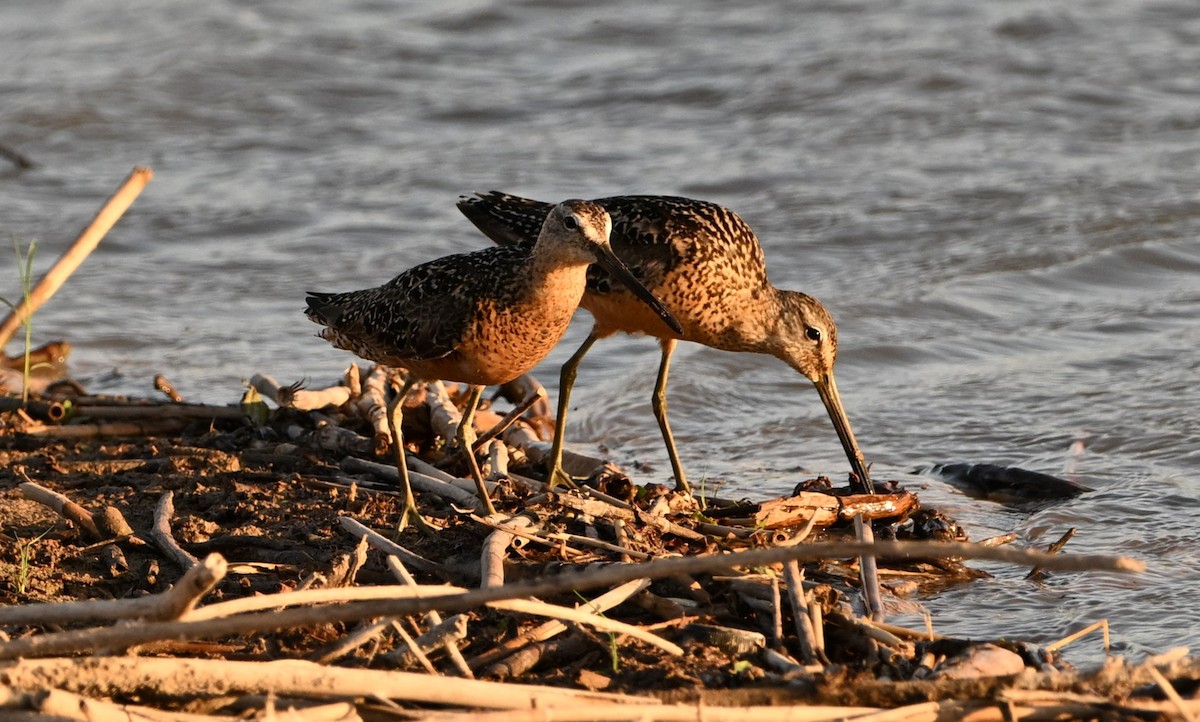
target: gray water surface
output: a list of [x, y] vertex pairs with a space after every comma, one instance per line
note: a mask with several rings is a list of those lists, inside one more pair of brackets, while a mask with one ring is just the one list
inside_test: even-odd
[[[8, 240], [39, 241], [39, 269], [58, 255], [135, 164], [151, 165], [156, 177], [131, 211], [35, 321], [35, 342], [64, 337], [73, 344], [72, 369], [93, 391], [149, 395], [152, 375], [164, 371], [189, 399], [229, 404], [240, 397], [242, 379], [261, 371], [285, 380], [331, 381], [352, 358], [320, 341], [301, 312], [304, 290], [345, 290], [373, 285], [420, 261], [486, 244], [453, 206], [459, 193], [497, 188], [548, 200], [627, 193], [670, 193], [710, 199], [740, 211], [762, 238], [774, 282], [821, 297], [840, 323], [839, 387], [876, 478], [899, 478], [964, 524], [974, 539], [1009, 531], [1038, 546], [1077, 526], [1069, 551], [1134, 555], [1151, 564], [1145, 576], [1055, 575], [1041, 586], [1022, 580], [1026, 570], [987, 566], [997, 577], [924, 599], [941, 633], [1053, 639], [1105, 617], [1121, 651], [1135, 654], [1200, 642], [1193, 600], [1200, 597], [1200, 424], [1197, 419], [1200, 327], [1200, 5], [1191, 0], [973, 3], [927, 0], [868, 2], [440, 2], [17, 2], [0, 3], [0, 138], [39, 164], [22, 173], [0, 159], [0, 230]], [[685, 344], [677, 352], [670, 392], [673, 423], [690, 473], [732, 495], [776, 496], [815, 472], [844, 476], [846, 463], [812, 386], [773, 358], [730, 354]], [[659, 352], [653, 340], [620, 337], [598, 343], [580, 371], [569, 441], [584, 451], [606, 450], [618, 463], [651, 465], [638, 479], [663, 481], [670, 474], [648, 403]], [[907, 474], [916, 465], [954, 461], [1013, 464], [1055, 475], [1070, 472], [1097, 491], [1064, 504], [1021, 510], [969, 499], [944, 482]], [[584, 312], [538, 374], [554, 394], [558, 368], [590, 327]], [[17, 295], [15, 264], [0, 263], [0, 294]], [[1082, 642], [1068, 656], [1078, 662], [1098, 659], [1099, 643]]]

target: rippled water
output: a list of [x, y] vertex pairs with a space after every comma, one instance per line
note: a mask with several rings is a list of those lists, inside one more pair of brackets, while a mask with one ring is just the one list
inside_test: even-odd
[[[338, 290], [374, 284], [417, 262], [485, 243], [452, 206], [459, 193], [498, 188], [547, 199], [638, 192], [685, 194], [737, 208], [761, 236], [776, 284], [808, 291], [827, 302], [840, 324], [839, 386], [876, 478], [901, 478], [964, 523], [974, 539], [1011, 530], [1040, 545], [1077, 526], [1069, 551], [1132, 554], [1151, 562], [1145, 576], [1061, 575], [1035, 586], [1018, 569], [926, 599], [939, 630], [956, 634], [1005, 634], [1047, 641], [1106, 617], [1122, 650], [1135, 653], [1200, 642], [1191, 601], [1200, 593], [1200, 423], [1197, 419], [1200, 309], [1200, 6], [1190, 0], [1074, 4], [1034, 2], [615, 2], [604, 7], [564, 2], [323, 3], [26, 2], [0, 4], [0, 142], [31, 157], [39, 166], [20, 173], [0, 159], [0, 231], [23, 242], [38, 239], [40, 267], [48, 265], [136, 163], [153, 166], [156, 177], [128, 216], [35, 321], [36, 337], [71, 340], [73, 369], [92, 389], [148, 394], [151, 375], [163, 370], [189, 398], [225, 403], [240, 397], [240, 379], [261, 371], [286, 379], [332, 379], [350, 359], [317, 339], [299, 310], [306, 288]], [[671, 389], [672, 416], [690, 472], [754, 496], [781, 493], [810, 472], [844, 473], [845, 461], [811, 385], [774, 360], [684, 345], [677, 354]], [[584, 450], [604, 446], [621, 463], [648, 462], [647, 481], [670, 474], [647, 403], [658, 349], [647, 339], [616, 338], [597, 345], [580, 372], [570, 440]], [[907, 475], [915, 465], [941, 461], [1004, 463], [1056, 474], [1069, 467], [1096, 491], [1070, 503], [1023, 511], [966, 498], [941, 481]], [[582, 318], [539, 373], [553, 391], [557, 368], [588, 330]], [[1079, 643], [1074, 660], [1095, 660], [1099, 644]], [[15, 269], [0, 290], [16, 295]]]

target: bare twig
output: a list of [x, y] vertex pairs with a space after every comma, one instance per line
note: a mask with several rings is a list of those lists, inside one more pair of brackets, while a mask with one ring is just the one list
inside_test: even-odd
[[100, 532], [91, 513], [71, 500], [63, 494], [46, 488], [34, 482], [24, 482], [18, 487], [25, 498], [39, 503], [50, 508], [66, 519], [80, 527], [95, 540], [105, 540], [107, 536]]
[[39, 624], [46, 625], [131, 619], [178, 619], [193, 609], [198, 600], [208, 593], [226, 575], [227, 563], [220, 554], [210, 554], [199, 564], [188, 569], [176, 584], [165, 592], [140, 598], [109, 600], [98, 599], [57, 603], [26, 604], [0, 607], [0, 624]]
[[30, 291], [27, 297], [0, 322], [0, 348], [6, 345], [18, 328], [48, 300], [89, 255], [135, 200], [153, 176], [149, 168], [136, 167], [117, 190], [103, 205], [92, 221]]
[[160, 499], [155, 512], [153, 528], [150, 533], [151, 538], [159, 548], [178, 565], [186, 571], [199, 563], [197, 558], [181, 548], [175, 540], [170, 529], [170, 520], [174, 513], [173, 491], [166, 491]]
[[[526, 645], [547, 640], [563, 632], [569, 627], [559, 619], [546, 622], [531, 630], [525, 632], [502, 644], [494, 647], [467, 662], [475, 670], [488, 665], [515, 652]], [[647, 578], [628, 582], [577, 607], [595, 614], [600, 614], [618, 605], [645, 590], [651, 584]]]
[[519, 531], [532, 527], [532, 521], [526, 516], [515, 516], [497, 524], [495, 530], [485, 539], [481, 555], [481, 575], [480, 587], [485, 588], [493, 588], [503, 586], [504, 582], [504, 556], [515, 535], [513, 531]]
[[443, 572], [443, 565], [428, 559], [386, 538], [350, 517], [340, 516], [339, 522], [344, 530], [355, 537], [366, 538], [371, 545], [389, 555], [395, 556], [423, 571], [432, 572]]
[[252, 662], [225, 660], [124, 657], [85, 657], [14, 661], [3, 668], [7, 683], [18, 688], [61, 687], [80, 693], [102, 696], [134, 695], [155, 696], [193, 696], [220, 689], [227, 693], [266, 693], [313, 698], [352, 698], [359, 697], [406, 700], [413, 702], [494, 709], [530, 709], [536, 705], [567, 706], [590, 703], [636, 704], [647, 701], [633, 696], [575, 691], [543, 686], [498, 683], [431, 676], [420, 673], [327, 667], [299, 660]]
[[0, 642], [0, 659], [53, 655], [117, 645], [129, 646], [164, 639], [198, 636], [210, 637], [327, 623], [335, 619], [345, 621], [419, 613], [434, 609], [449, 613], [465, 611], [487, 603], [507, 599], [552, 595], [564, 591], [605, 587], [640, 578], [657, 578], [714, 571], [740, 566], [757, 566], [780, 563], [790, 559], [811, 560], [867, 554], [891, 558], [918, 559], [953, 557], [984, 559], [1068, 571], [1097, 570], [1137, 572], [1145, 570], [1145, 563], [1127, 558], [1095, 555], [1061, 555], [1052, 557], [1033, 550], [981, 547], [966, 543], [889, 541], [868, 545], [858, 542], [810, 544], [727, 553], [653, 560], [639, 564], [617, 565], [467, 593], [451, 592], [424, 598], [393, 598], [253, 614], [206, 622], [202, 627], [194, 622], [158, 622], [127, 629], [78, 630]]

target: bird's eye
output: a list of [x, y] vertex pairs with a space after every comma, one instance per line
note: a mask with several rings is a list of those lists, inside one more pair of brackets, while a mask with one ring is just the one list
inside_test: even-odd
[[815, 342], [819, 342], [822, 338], [822, 332], [819, 328], [808, 326], [805, 330], [805, 334], [807, 338]]
[[564, 218], [563, 223], [565, 227], [569, 230], [577, 230], [579, 227], [579, 223], [576, 217], [572, 215], [569, 215]]

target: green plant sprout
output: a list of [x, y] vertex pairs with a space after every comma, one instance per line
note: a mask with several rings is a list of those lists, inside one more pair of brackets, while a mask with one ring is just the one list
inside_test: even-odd
[[43, 539], [54, 527], [49, 527], [39, 535], [27, 541], [22, 541], [18, 539], [19, 557], [17, 578], [14, 586], [17, 594], [23, 596], [27, 593], [29, 585], [32, 552], [35, 544]]
[[[30, 297], [32, 286], [32, 266], [36, 248], [36, 241], [30, 243], [27, 251], [23, 254], [15, 235], [12, 240], [20, 277], [23, 297], [26, 309], [30, 308]], [[22, 405], [28, 404], [29, 385], [31, 370], [32, 328], [32, 313], [27, 312], [21, 322], [25, 332], [24, 343], [24, 361], [22, 379]], [[0, 295], [0, 299], [13, 313], [17, 313], [17, 306]]]

